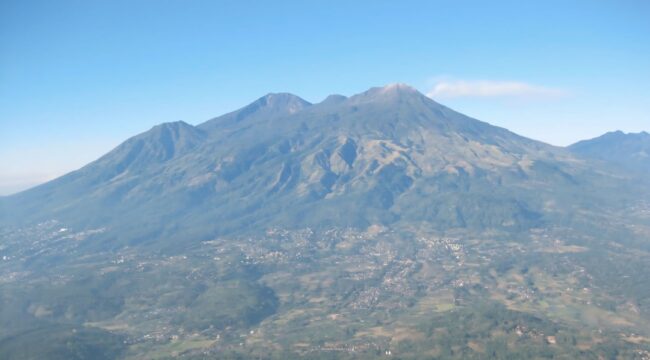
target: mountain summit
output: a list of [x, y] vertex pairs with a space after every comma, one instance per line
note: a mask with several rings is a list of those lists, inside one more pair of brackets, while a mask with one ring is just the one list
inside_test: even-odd
[[359, 95], [365, 96], [384, 97], [414, 96], [425, 96], [414, 88], [406, 84], [400, 83], [394, 83], [379, 87], [374, 87]]
[[211, 131], [210, 130], [232, 126], [245, 119], [249, 121], [264, 120], [268, 121], [278, 117], [286, 116], [300, 111], [310, 106], [312, 104], [297, 96], [289, 93], [269, 93], [243, 108], [208, 121], [198, 126], [202, 129]]
[[645, 173], [650, 173], [650, 136], [647, 132], [633, 133], [625, 133], [621, 131], [616, 131], [607, 133], [597, 138], [581, 141], [569, 146], [570, 150], [579, 155], [608, 162], [625, 169]]

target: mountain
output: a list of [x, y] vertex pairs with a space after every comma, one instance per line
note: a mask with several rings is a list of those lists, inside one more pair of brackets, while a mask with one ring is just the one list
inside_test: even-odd
[[[313, 104], [289, 93], [269, 94], [240, 109], [195, 126], [182, 122], [164, 123], [131, 138], [97, 160], [80, 169], [32, 189], [0, 199], [0, 358], [124, 358], [128, 359], [175, 358], [375, 358], [383, 354], [409, 358], [627, 358], [650, 355], [650, 260], [650, 184], [636, 174], [583, 154], [577, 145], [564, 149], [529, 139], [449, 109], [404, 84], [391, 84], [348, 97], [335, 94]], [[616, 149], [639, 149], [621, 140]]]
[[624, 168], [630, 170], [646, 173], [650, 172], [650, 136], [647, 132], [633, 133], [624, 133], [619, 130], [614, 132], [609, 132], [597, 138], [581, 141], [569, 146], [569, 150], [578, 155], [608, 162]]
[[[439, 104], [406, 85], [394, 84], [369, 90], [349, 98], [335, 96], [313, 105], [291, 94], [269, 94], [239, 110], [208, 121], [196, 127], [182, 122], [163, 124], [128, 140], [100, 159], [68, 175], [5, 200], [12, 221], [42, 221], [53, 218], [88, 227], [103, 226], [113, 228], [122, 242], [132, 243], [184, 233], [197, 240], [246, 230], [263, 230], [271, 226], [296, 227], [320, 227], [335, 224], [362, 228], [374, 224], [395, 225], [424, 221], [441, 228], [521, 228], [537, 226], [556, 214], [544, 210], [543, 204], [585, 189], [603, 179], [580, 164], [566, 151], [529, 139], [465, 116]], [[534, 197], [527, 193], [533, 188], [537, 189]], [[486, 209], [477, 214], [476, 208]]]

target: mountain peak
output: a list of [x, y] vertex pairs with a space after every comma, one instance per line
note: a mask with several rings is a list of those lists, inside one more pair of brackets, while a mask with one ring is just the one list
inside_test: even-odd
[[195, 129], [195, 127], [181, 120], [170, 122], [165, 122], [154, 126], [151, 130], [158, 129], [179, 129], [183, 128], [188, 129]]
[[393, 83], [380, 87], [374, 87], [360, 94], [350, 97], [356, 102], [370, 102], [379, 100], [382, 101], [398, 100], [403, 99], [421, 99], [427, 97], [421, 93], [416, 89], [406, 84], [400, 83]]
[[568, 147], [570, 151], [582, 156], [607, 161], [617, 166], [621, 166], [633, 171], [650, 171], [650, 134], [644, 131], [636, 133], [627, 133], [619, 130], [613, 131], [592, 139], [580, 141]]
[[298, 96], [288, 93], [270, 93], [258, 99], [252, 103], [238, 110], [207, 121], [198, 127], [204, 130], [211, 131], [217, 128], [226, 128], [235, 124], [243, 122], [269, 121], [276, 118], [296, 113], [312, 105], [312, 104]]
[[383, 93], [399, 92], [406, 93], [419, 93], [416, 89], [409, 85], [404, 83], [393, 83], [382, 86], [380, 91]]
[[375, 87], [370, 89], [365, 93], [370, 93], [376, 96], [423, 96], [418, 90], [413, 87], [403, 83], [392, 83], [386, 85], [382, 87]]
[[178, 142], [182, 143], [186, 141], [193, 143], [204, 137], [205, 135], [203, 131], [181, 120], [178, 121], [161, 123], [153, 127], [149, 130], [133, 137], [133, 139], [137, 139], [147, 141], [161, 141], [169, 144]]
[[347, 98], [346, 96], [338, 94], [331, 94], [320, 103], [321, 104], [336, 104], [346, 100]]
[[282, 92], [284, 93], [270, 93], [262, 97], [253, 103], [252, 105], [256, 105], [260, 107], [268, 107], [277, 110], [286, 111], [290, 114], [294, 113], [303, 109], [312, 104], [294, 94]]
[[570, 146], [572, 146], [586, 142], [598, 140], [611, 140], [615, 139], [619, 140], [623, 140], [627, 139], [629, 142], [633, 139], [647, 139], [649, 135], [646, 131], [642, 131], [637, 133], [631, 132], [627, 133], [620, 130], [611, 131], [604, 134], [598, 137], [588, 140], [584, 140]]

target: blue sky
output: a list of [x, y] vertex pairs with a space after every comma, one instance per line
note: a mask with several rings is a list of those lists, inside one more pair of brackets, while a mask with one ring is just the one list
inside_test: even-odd
[[650, 2], [642, 0], [534, 1], [221, 1], [114, 0], [70, 1], [0, 0], [0, 194], [10, 193], [69, 172], [95, 159], [129, 137], [162, 122], [181, 120], [196, 124], [244, 105], [269, 92], [289, 91], [315, 103], [332, 93], [351, 95], [373, 86], [405, 81], [440, 102], [466, 114], [555, 145], [565, 145], [615, 129], [634, 132], [650, 129]]

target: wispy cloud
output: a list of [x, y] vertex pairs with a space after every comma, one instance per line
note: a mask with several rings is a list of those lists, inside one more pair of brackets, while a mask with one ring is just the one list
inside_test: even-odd
[[443, 79], [435, 81], [431, 89], [427, 92], [427, 96], [434, 98], [480, 97], [509, 97], [532, 98], [552, 98], [566, 96], [568, 92], [562, 89], [536, 85], [518, 81], [471, 80]]

